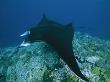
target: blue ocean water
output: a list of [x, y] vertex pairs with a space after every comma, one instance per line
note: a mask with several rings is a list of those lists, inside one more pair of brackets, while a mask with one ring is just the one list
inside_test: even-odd
[[110, 0], [0, 0], [0, 47], [4, 47], [18, 45], [22, 42], [23, 38], [20, 38], [19, 35], [23, 33], [30, 28], [38, 23], [42, 17], [43, 12], [44, 13], [48, 16], [47, 17], [51, 19], [59, 22], [66, 25], [67, 23], [72, 22], [76, 31], [80, 31], [80, 32], [89, 34], [93, 36], [101, 38], [101, 39], [110, 40]]

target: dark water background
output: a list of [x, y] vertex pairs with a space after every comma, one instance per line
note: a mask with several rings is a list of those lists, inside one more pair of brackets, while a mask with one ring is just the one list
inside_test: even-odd
[[22, 42], [23, 38], [21, 38], [18, 36], [27, 30], [28, 29], [32, 27], [30, 26], [35, 26], [40, 20], [42, 16], [43, 13], [45, 13], [49, 18], [59, 22], [63, 24], [68, 24], [66, 23], [72, 22], [75, 26], [76, 31], [80, 31], [81, 32], [90, 34], [90, 35], [98, 37], [102, 39], [109, 40], [110, 40], [110, 0], [0, 0], [0, 47], [15, 46], [13, 45], [19, 44]]

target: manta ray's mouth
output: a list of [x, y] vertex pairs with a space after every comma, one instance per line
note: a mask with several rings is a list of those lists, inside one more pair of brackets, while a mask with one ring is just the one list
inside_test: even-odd
[[[29, 46], [31, 44], [28, 42], [23, 41], [20, 46]], [[22, 37], [26, 36], [30, 34], [30, 31], [28, 31], [24, 32], [24, 33], [19, 36]]]

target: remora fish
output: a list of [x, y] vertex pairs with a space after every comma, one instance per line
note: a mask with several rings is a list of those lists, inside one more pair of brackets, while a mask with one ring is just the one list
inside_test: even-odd
[[44, 41], [54, 48], [57, 52], [59, 54], [60, 58], [62, 58], [73, 72], [82, 79], [86, 81], [89, 81], [81, 72], [79, 67], [76, 61], [73, 50], [72, 43], [73, 38], [74, 34], [74, 30], [72, 24], [73, 23], [71, 23], [67, 25], [63, 25], [53, 21], [47, 19], [47, 18], [44, 14], [43, 17], [39, 24], [35, 27], [31, 28], [30, 31], [28, 31], [21, 35], [21, 36], [26, 35], [25, 42], [24, 40], [23, 44], [21, 44], [22, 47], [24, 43], [24, 46], [29, 45], [29, 43], [31, 43], [36, 42], [40, 40], [41, 42], [41, 40]]

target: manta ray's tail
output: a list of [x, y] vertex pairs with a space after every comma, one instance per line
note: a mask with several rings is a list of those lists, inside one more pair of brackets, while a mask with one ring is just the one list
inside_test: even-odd
[[[69, 52], [68, 54], [71, 54], [71, 55], [66, 55], [67, 53], [65, 53], [66, 57], [65, 56], [62, 56], [65, 62], [66, 62], [70, 69], [71, 69], [77, 76], [86, 81], [86, 82], [90, 82], [90, 80], [87, 78], [81, 73], [80, 69], [76, 61], [76, 59], [73, 52]], [[73, 55], [72, 55], [73, 54]]]
[[78, 65], [75, 58], [73, 58], [71, 59], [73, 60], [69, 59], [69, 62], [74, 62], [70, 64], [72, 65], [69, 65], [70, 69], [79, 77], [87, 82], [90, 82], [90, 80], [82, 74]]

